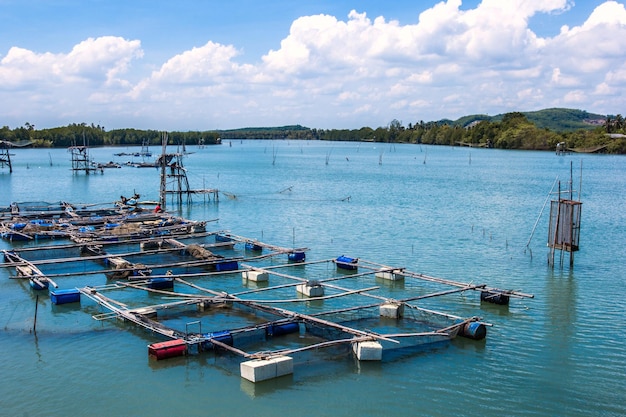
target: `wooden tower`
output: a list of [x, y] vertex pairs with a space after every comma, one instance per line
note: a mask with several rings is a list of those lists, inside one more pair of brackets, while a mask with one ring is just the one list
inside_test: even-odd
[[10, 142], [2, 141], [0, 141], [0, 167], [5, 168], [3, 167], [8, 166], [9, 170], [9, 173], [12, 173], [12, 168], [10, 156], [9, 149], [11, 145]]
[[[570, 258], [569, 263], [572, 268], [574, 261], [574, 252], [579, 251], [579, 243], [581, 223], [581, 216], [582, 202], [573, 199], [573, 185], [570, 178], [569, 190], [561, 191], [561, 187], [559, 182], [558, 198], [551, 201], [550, 216], [548, 234], [548, 246], [550, 249], [548, 263], [552, 266], [554, 266], [555, 251], [560, 251], [560, 259], [562, 264], [565, 251], [570, 253]], [[580, 190], [578, 194], [580, 197]]]
[[166, 153], [166, 149], [168, 138], [165, 132], [162, 137], [162, 152], [157, 161], [157, 166], [160, 167], [160, 197], [159, 202], [162, 209], [165, 210], [166, 204], [166, 198], [168, 194], [172, 195], [172, 201], [177, 200], [179, 207], [183, 202], [183, 195], [186, 195], [187, 203], [191, 203], [192, 199], [192, 195], [197, 194], [209, 195], [209, 200], [212, 193], [215, 202], [218, 200], [218, 189], [191, 189], [187, 175], [187, 171], [183, 164], [183, 158], [186, 152]]
[[85, 141], [85, 138], [83, 134], [83, 146], [77, 145], [74, 140], [73, 143], [68, 149], [71, 154], [72, 169], [75, 173], [81, 171], [85, 171], [85, 174], [89, 175], [93, 171], [97, 171], [97, 168], [93, 165], [89, 155], [89, 149]]
[[160, 205], [163, 210], [166, 206], [166, 198], [167, 194], [172, 194], [176, 199], [180, 206], [183, 201], [183, 194], [187, 194], [188, 203], [191, 199], [192, 190], [190, 190], [189, 184], [185, 169], [183, 165], [183, 153], [166, 153], [166, 149], [168, 138], [165, 132], [162, 138], [162, 154], [157, 160], [157, 165], [161, 168], [160, 189]]

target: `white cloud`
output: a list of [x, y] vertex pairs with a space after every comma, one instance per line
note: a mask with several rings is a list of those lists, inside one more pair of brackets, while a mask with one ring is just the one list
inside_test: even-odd
[[31, 51], [17, 47], [12, 47], [4, 58], [0, 62], [0, 89], [17, 89], [25, 85], [31, 85], [38, 82], [43, 84], [49, 82], [50, 78], [55, 76], [55, 70], [57, 59], [54, 55], [49, 53], [41, 54], [37, 54]]
[[568, 88], [580, 86], [580, 81], [577, 77], [571, 76], [567, 76], [563, 75], [560, 68], [553, 68], [551, 80], [553, 85], [560, 87], [570, 87]]
[[206, 45], [182, 53], [170, 59], [157, 71], [152, 74], [153, 81], [177, 84], [216, 84], [222, 76], [228, 78], [236, 75], [242, 68], [231, 60], [238, 55], [238, 51], [232, 46], [225, 46], [209, 41]]
[[67, 54], [38, 53], [17, 47], [11, 48], [5, 57], [0, 60], [0, 88], [44, 88], [77, 83], [93, 83], [98, 86], [121, 81], [117, 77], [126, 72], [132, 59], [139, 58], [143, 55], [139, 40], [130, 41], [117, 37], [108, 36], [94, 39], [90, 38], [78, 44]]
[[[205, 44], [177, 53], [147, 75], [131, 65], [145, 54], [139, 41], [113, 37], [90, 38], [78, 44], [68, 54], [38, 53], [14, 46], [0, 61], [0, 93], [6, 103], [9, 91], [21, 91], [20, 99], [32, 105], [32, 111], [45, 111], [39, 103], [51, 100], [57, 91], [68, 91], [67, 102], [80, 100], [80, 104], [68, 105], [68, 112], [86, 118], [110, 104], [109, 118], [133, 115], [144, 122], [143, 127], [174, 129], [200, 129], [299, 123], [313, 127], [336, 128], [386, 125], [392, 118], [409, 122], [450, 118], [476, 113], [495, 113], [555, 106], [585, 105], [593, 95], [599, 108], [585, 109], [602, 113], [618, 113], [626, 100], [626, 53], [620, 40], [626, 38], [626, 10], [621, 2], [608, 1], [598, 6], [581, 26], [565, 26], [552, 38], [539, 38], [528, 26], [529, 18], [540, 13], [565, 13], [574, 6], [572, 0], [484, 0], [474, 9], [461, 11], [461, 0], [442, 1], [422, 12], [414, 23], [404, 24], [381, 17], [369, 18], [366, 13], [351, 11], [345, 20], [329, 15], [304, 16], [294, 20], [279, 48], [269, 51], [258, 59], [247, 57], [237, 47], [209, 41]], [[85, 102], [98, 103], [98, 108], [90, 108]]]
[[587, 101], [587, 96], [584, 91], [580, 90], [572, 90], [574, 91], [570, 91], [564, 96], [563, 100], [565, 103], [574, 104], [578, 104], [583, 103]]

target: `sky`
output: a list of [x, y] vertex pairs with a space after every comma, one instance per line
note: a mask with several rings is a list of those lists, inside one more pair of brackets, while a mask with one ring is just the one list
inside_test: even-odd
[[574, 108], [604, 115], [626, 113], [626, 9], [624, 0], [361, 0], [0, 0], [0, 126], [19, 127], [28, 123], [39, 129], [84, 123], [102, 126], [107, 130], [122, 128], [187, 131], [294, 125], [323, 129], [352, 129], [385, 127], [394, 119], [405, 124], [478, 114], [494, 115], [514, 111], [531, 111], [555, 107]]

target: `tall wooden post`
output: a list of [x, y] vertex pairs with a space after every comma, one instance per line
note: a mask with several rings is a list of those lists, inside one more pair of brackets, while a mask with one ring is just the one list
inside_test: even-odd
[[163, 211], [166, 209], [166, 153], [167, 137], [167, 133], [164, 132], [162, 138], [162, 152], [161, 156], [159, 160], [161, 165], [160, 190], [160, 205]]

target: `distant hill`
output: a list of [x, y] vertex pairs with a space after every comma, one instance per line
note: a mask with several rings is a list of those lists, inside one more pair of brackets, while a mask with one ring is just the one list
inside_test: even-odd
[[290, 126], [268, 127], [249, 127], [233, 129], [221, 130], [219, 132], [233, 133], [250, 132], [260, 132], [271, 131], [278, 132], [295, 131], [308, 130], [310, 128], [299, 125], [288, 125]]
[[291, 126], [269, 127], [250, 127], [235, 129], [217, 131], [222, 140], [227, 139], [310, 139], [310, 128], [299, 125], [289, 125]]
[[[560, 132], [564, 132], [573, 131], [581, 129], [593, 129], [603, 124], [607, 115], [594, 114], [583, 110], [559, 108], [551, 108], [537, 111], [522, 112], [527, 118], [539, 128], [546, 128], [553, 131]], [[466, 126], [473, 122], [485, 120], [494, 122], [501, 121], [504, 114], [500, 114], [495, 116], [490, 116], [482, 114], [463, 116], [451, 123], [455, 125]]]
[[[539, 129], [546, 129], [556, 132], [570, 132], [582, 129], [591, 130], [603, 124], [607, 115], [594, 114], [583, 110], [560, 108], [550, 108], [537, 111], [520, 112]], [[310, 128], [299, 125], [290, 125], [277, 127], [249, 127], [216, 131], [222, 139], [247, 138], [264, 139], [311, 138]], [[444, 119], [435, 122], [440, 125], [451, 125], [464, 127], [483, 120], [494, 122], [501, 121], [505, 113], [492, 116], [481, 114], [467, 115], [456, 120]]]

